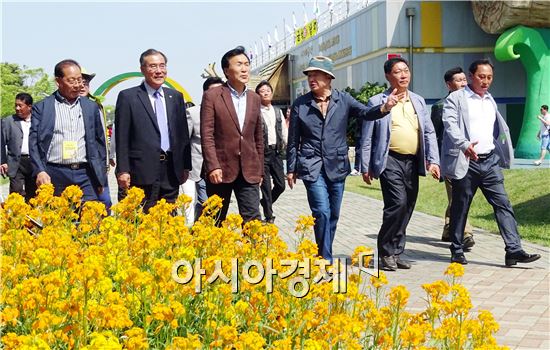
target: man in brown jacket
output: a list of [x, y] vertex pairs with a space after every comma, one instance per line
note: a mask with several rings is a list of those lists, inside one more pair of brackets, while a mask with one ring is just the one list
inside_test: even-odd
[[227, 214], [232, 190], [237, 199], [240, 214], [245, 222], [256, 219], [261, 219], [259, 208], [259, 185], [263, 177], [263, 156], [264, 152], [263, 133], [260, 108], [260, 97], [253, 91], [246, 90], [250, 72], [250, 61], [243, 47], [240, 46], [225, 53], [221, 61], [222, 68], [227, 79], [224, 85], [209, 90], [204, 93], [201, 106], [201, 142], [204, 161], [203, 168], [208, 196], [217, 195], [223, 199], [223, 207], [217, 224], [224, 220]]

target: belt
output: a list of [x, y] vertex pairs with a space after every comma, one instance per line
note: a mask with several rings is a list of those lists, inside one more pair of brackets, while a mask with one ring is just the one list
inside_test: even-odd
[[393, 151], [389, 151], [389, 155], [390, 155], [395, 158], [402, 160], [411, 160], [416, 158], [416, 155], [408, 154], [403, 154]]
[[160, 153], [159, 161], [160, 160], [162, 162], [166, 161], [171, 156], [171, 152], [164, 152]]
[[23, 158], [30, 158], [30, 155], [28, 154], [21, 154], [20, 157]]
[[268, 149], [275, 150], [277, 149], [277, 146], [275, 145], [268, 145]]
[[483, 154], [477, 154], [479, 160], [485, 160], [492, 156], [494, 152], [495, 151], [491, 151], [491, 152]]
[[51, 166], [64, 168], [68, 168], [72, 170], [86, 169], [88, 167], [88, 163], [87, 162], [84, 162], [80, 163], [63, 164], [55, 163], [46, 163]]

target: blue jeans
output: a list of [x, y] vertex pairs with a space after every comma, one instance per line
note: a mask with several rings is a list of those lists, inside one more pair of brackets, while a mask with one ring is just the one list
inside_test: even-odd
[[208, 198], [206, 191], [206, 184], [204, 179], [200, 179], [199, 181], [195, 183], [196, 193], [195, 214], [195, 221], [197, 221], [201, 215], [202, 213], [203, 208], [203, 204]]
[[332, 261], [332, 246], [339, 217], [343, 195], [345, 180], [337, 181], [331, 181], [327, 176], [323, 168], [320, 174], [316, 181], [304, 181], [307, 192], [308, 201], [312, 214], [315, 219], [314, 229], [316, 241], [318, 248], [318, 254], [327, 260]]

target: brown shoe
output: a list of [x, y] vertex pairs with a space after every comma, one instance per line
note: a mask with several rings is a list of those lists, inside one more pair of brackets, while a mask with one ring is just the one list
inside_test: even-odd
[[394, 256], [384, 256], [380, 258], [381, 262], [381, 268], [386, 271], [393, 271], [397, 270], [398, 267], [395, 260]]
[[399, 255], [396, 255], [395, 258], [395, 260], [397, 268], [402, 269], [409, 269], [411, 268], [411, 264], [410, 263], [406, 261], [401, 259]]

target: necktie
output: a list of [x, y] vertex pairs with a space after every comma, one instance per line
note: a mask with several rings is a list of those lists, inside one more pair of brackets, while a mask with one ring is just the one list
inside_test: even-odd
[[167, 117], [163, 102], [161, 98], [161, 93], [157, 90], [154, 94], [155, 102], [155, 113], [157, 118], [157, 122], [159, 127], [161, 139], [161, 147], [163, 151], [167, 151], [170, 147], [168, 126]]

